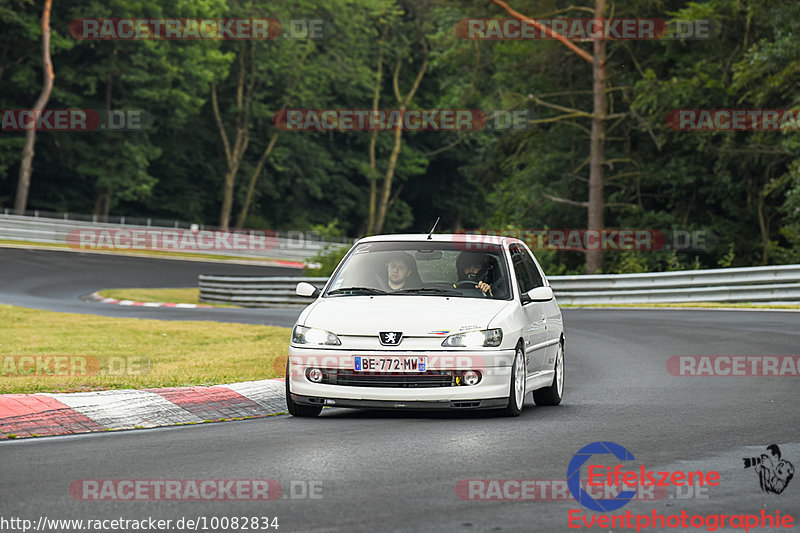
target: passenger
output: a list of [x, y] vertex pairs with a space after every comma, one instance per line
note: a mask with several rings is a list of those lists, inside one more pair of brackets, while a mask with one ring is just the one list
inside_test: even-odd
[[397, 252], [392, 254], [389, 260], [386, 264], [386, 285], [389, 290], [399, 290], [413, 288], [420, 288], [422, 284], [418, 274], [416, 262], [413, 256], [405, 252]]

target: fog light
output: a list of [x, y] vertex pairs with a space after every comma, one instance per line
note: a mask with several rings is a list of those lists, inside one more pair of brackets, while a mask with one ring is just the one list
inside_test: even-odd
[[317, 368], [312, 368], [307, 371], [307, 378], [312, 382], [316, 383], [320, 383], [323, 378], [323, 374], [321, 370]]
[[466, 371], [463, 375], [463, 381], [465, 385], [475, 385], [479, 382], [481, 377], [479, 373], [475, 371]]

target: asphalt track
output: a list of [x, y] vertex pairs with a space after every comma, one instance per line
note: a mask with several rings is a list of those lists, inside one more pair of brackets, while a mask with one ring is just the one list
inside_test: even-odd
[[237, 322], [291, 327], [299, 313], [298, 309], [250, 309], [230, 308], [194, 309], [130, 307], [80, 300], [80, 298], [101, 289], [122, 288], [173, 288], [196, 287], [200, 275], [300, 276], [303, 270], [291, 268], [153, 258], [77, 252], [27, 249], [0, 248], [0, 303], [54, 311], [100, 315], [104, 316], [172, 320], [207, 320], [223, 322]]
[[[157, 429], [9, 441], [0, 444], [0, 517], [75, 519], [161, 519], [278, 516], [280, 531], [568, 531], [568, 511], [585, 509], [574, 501], [464, 501], [455, 494], [458, 481], [471, 479], [564, 480], [569, 462], [581, 447], [595, 441], [613, 441], [625, 447], [635, 456], [634, 466], [645, 465], [648, 470], [719, 471], [722, 484], [680, 500], [671, 488], [669, 497], [654, 502], [634, 501], [616, 512], [712, 515], [779, 511], [800, 520], [800, 480], [796, 476], [781, 495], [762, 493], [754, 470], [743, 468], [742, 457], [759, 457], [770, 443], [780, 443], [784, 458], [800, 468], [800, 423], [798, 377], [679, 377], [668, 374], [665, 362], [672, 355], [796, 355], [800, 344], [800, 314], [777, 312], [567, 309], [565, 313], [567, 352], [565, 399], [561, 406], [544, 408], [528, 404], [519, 419], [498, 418], [488, 413], [410, 413], [328, 409], [317, 419], [297, 419], [285, 415], [255, 420]], [[266, 502], [78, 501], [69, 494], [70, 482], [87, 479], [254, 479], [276, 479], [297, 496]], [[74, 272], [66, 278], [53, 274], [50, 280], [62, 303], [79, 292], [108, 286], [106, 279], [76, 279]], [[14, 284], [18, 293], [44, 298], [43, 270], [33, 271], [40, 283], [26, 283], [27, 277], [19, 273]], [[319, 499], [303, 498], [301, 487], [320, 482]], [[8, 285], [4, 283], [2, 301], [8, 302]], [[150, 285], [164, 285], [161, 273]]]

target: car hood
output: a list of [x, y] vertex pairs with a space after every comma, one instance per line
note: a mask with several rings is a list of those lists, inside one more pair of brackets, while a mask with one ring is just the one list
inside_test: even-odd
[[305, 326], [324, 329], [339, 335], [373, 336], [382, 331], [401, 331], [406, 336], [445, 336], [451, 333], [486, 328], [493, 317], [511, 302], [503, 300], [468, 298], [452, 298], [425, 296], [389, 296], [372, 297], [366, 296], [349, 296], [321, 298], [302, 313], [297, 323]]

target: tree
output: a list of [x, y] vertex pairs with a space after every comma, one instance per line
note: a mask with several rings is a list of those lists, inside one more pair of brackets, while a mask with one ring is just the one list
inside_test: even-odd
[[[386, 48], [390, 47], [394, 57], [391, 81], [391, 89], [400, 117], [411, 107], [423, 79], [428, 69], [431, 53], [426, 33], [432, 31], [425, 20], [431, 14], [431, 7], [425, 2], [418, 2], [414, 4], [408, 3], [400, 8], [394, 6], [386, 13], [378, 45], [378, 54], [372, 105], [373, 112], [378, 112], [384, 79], [383, 72], [386, 55]], [[403, 146], [403, 132], [402, 121], [398, 121], [391, 133], [391, 143], [382, 179], [378, 177], [376, 152], [377, 148], [378, 132], [373, 130], [370, 140], [369, 149], [369, 171], [368, 178], [370, 186], [368, 205], [368, 214], [365, 233], [368, 235], [382, 233], [390, 206], [399, 194], [399, 188], [392, 197], [392, 189]], [[411, 78], [408, 90], [404, 92], [401, 88], [401, 74], [405, 63], [414, 64], [414, 58], [418, 64]], [[416, 58], [413, 50], [421, 48], [421, 54]]]
[[[589, 191], [588, 202], [579, 204], [587, 207], [588, 231], [600, 231], [604, 229], [604, 200], [603, 166], [605, 163], [605, 145], [606, 135], [604, 122], [609, 119], [607, 112], [606, 39], [597, 36], [593, 37], [593, 54], [589, 54], [568, 39], [554, 32], [549, 28], [538, 23], [535, 19], [525, 16], [511, 8], [507, 3], [501, 0], [491, 0], [513, 16], [534, 26], [539, 31], [545, 33], [564, 45], [578, 56], [592, 64], [592, 78], [593, 111], [591, 115]], [[591, 274], [602, 271], [603, 261], [602, 250], [598, 248], [586, 251], [586, 273]], [[606, 0], [595, 0], [593, 19], [603, 19], [606, 12]], [[545, 104], [566, 113], [569, 118], [585, 115], [579, 110]], [[551, 195], [552, 200], [565, 201]], [[544, 104], [543, 100], [537, 99], [538, 103]]]
[[[53, 105], [65, 108], [93, 109], [105, 116], [112, 111], [135, 111], [143, 118], [141, 128], [119, 131], [109, 130], [75, 133], [53, 133], [48, 136], [49, 157], [58, 162], [61, 171], [52, 175], [54, 194], [79, 194], [86, 199], [79, 210], [90, 210], [99, 217], [106, 217], [121, 202], [143, 201], [151, 195], [159, 179], [149, 169], [162, 156], [171, 157], [160, 148], [168, 137], [183, 136], [191, 150], [191, 137], [186, 135], [186, 123], [206, 103], [208, 83], [223, 77], [231, 59], [220, 53], [219, 41], [133, 40], [83, 40], [70, 38], [55, 58], [59, 64], [59, 85], [53, 92]], [[67, 27], [72, 20], [87, 17], [139, 18], [144, 13], [158, 14], [167, 11], [177, 18], [218, 18], [223, 12], [224, 0], [144, 0], [135, 5], [123, 0], [95, 0], [69, 3], [64, 6], [54, 27]], [[41, 198], [41, 202], [61, 202], [61, 199]], [[69, 179], [70, 187], [63, 186]]]
[[[797, 257], [798, 243], [792, 228], [797, 224], [798, 211], [792, 207], [793, 188], [797, 182], [798, 143], [795, 132], [747, 131], [686, 132], [669, 130], [663, 118], [672, 109], [726, 109], [792, 109], [800, 102], [795, 92], [786, 88], [798, 84], [798, 59], [800, 39], [783, 29], [782, 22], [800, 16], [800, 6], [796, 3], [710, 0], [701, 4], [691, 4], [674, 15], [683, 20], [710, 19], [718, 22], [720, 33], [700, 48], [676, 41], [660, 43], [662, 49], [635, 87], [633, 110], [646, 120], [648, 130], [656, 142], [638, 145], [652, 183], [642, 192], [651, 197], [644, 206], [669, 212], [685, 226], [689, 221], [712, 231], [718, 242], [712, 252], [719, 256], [734, 246], [736, 266], [790, 261]], [[661, 186], [659, 198], [653, 197], [655, 186]], [[649, 149], [654, 143], [658, 150]]]
[[[35, 117], [39, 116], [49, 100], [53, 87], [55, 77], [50, 52], [50, 18], [52, 7], [52, 0], [45, 0], [43, 8], [41, 28], [42, 28], [42, 45], [43, 81], [41, 93], [32, 110]], [[14, 209], [17, 214], [24, 214], [27, 205], [32, 169], [36, 131], [35, 127], [27, 130], [22, 153], [16, 197]]]

